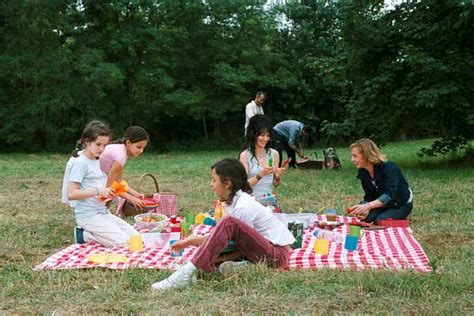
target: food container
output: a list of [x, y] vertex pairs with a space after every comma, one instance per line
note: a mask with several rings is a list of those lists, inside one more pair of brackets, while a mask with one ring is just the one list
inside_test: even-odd
[[170, 246], [170, 241], [173, 240], [179, 240], [180, 238], [180, 234], [178, 233], [143, 233], [142, 236], [145, 247], [150, 248], [169, 248]]
[[141, 213], [143, 214], [139, 214], [134, 217], [137, 227], [138, 230], [145, 229], [153, 230], [158, 229], [158, 230], [163, 229], [168, 219], [165, 215], [161, 214], [151, 213]]
[[336, 221], [336, 210], [332, 209], [328, 209], [327, 211], [326, 209], [326, 217], [327, 221], [334, 222]]

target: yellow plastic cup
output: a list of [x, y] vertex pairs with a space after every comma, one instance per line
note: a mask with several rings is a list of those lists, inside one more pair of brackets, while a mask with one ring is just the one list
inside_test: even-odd
[[132, 251], [140, 251], [144, 249], [144, 245], [143, 240], [141, 235], [135, 235], [129, 237], [129, 249]]
[[202, 213], [200, 213], [196, 215], [195, 218], [195, 223], [198, 224], [203, 224], [203, 222], [206, 216], [206, 214]]
[[327, 255], [329, 251], [329, 240], [323, 239], [316, 239], [314, 244], [314, 248], [315, 254], [323, 255]]

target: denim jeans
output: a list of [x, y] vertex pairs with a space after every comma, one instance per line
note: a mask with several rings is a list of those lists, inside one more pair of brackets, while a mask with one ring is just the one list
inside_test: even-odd
[[362, 221], [369, 222], [374, 222], [374, 224], [377, 224], [379, 220], [385, 220], [391, 218], [395, 220], [406, 219], [411, 212], [413, 208], [413, 203], [408, 203], [398, 208], [379, 208], [370, 210], [370, 211], [366, 219]]
[[286, 152], [288, 157], [288, 158], [292, 160], [289, 162], [289, 166], [295, 168], [296, 166], [296, 153], [293, 149], [289, 147], [288, 142], [285, 138], [276, 132], [274, 131], [272, 137], [273, 135], [273, 142], [272, 146], [279, 154], [280, 158], [279, 167], [281, 167], [284, 160], [282, 154], [284, 148]]

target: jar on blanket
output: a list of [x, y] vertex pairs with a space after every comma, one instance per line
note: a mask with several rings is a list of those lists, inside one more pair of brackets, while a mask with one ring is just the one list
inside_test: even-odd
[[296, 241], [291, 245], [290, 245], [293, 249], [302, 247], [302, 242], [304, 225], [302, 221], [296, 220], [288, 223], [288, 229], [293, 235]]

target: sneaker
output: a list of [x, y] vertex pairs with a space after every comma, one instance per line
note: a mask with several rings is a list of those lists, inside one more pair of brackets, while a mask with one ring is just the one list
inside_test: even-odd
[[81, 227], [76, 226], [74, 230], [74, 235], [75, 243], [78, 244], [83, 244], [85, 243], [84, 236], [84, 229], [80, 228]]
[[154, 283], [151, 287], [152, 291], [158, 292], [165, 291], [171, 289], [186, 287], [187, 285], [196, 283], [197, 279], [196, 275], [197, 269], [191, 262], [189, 262], [182, 266], [171, 275], [167, 278], [161, 281]]
[[220, 264], [218, 269], [221, 274], [226, 275], [224, 276], [230, 275], [242, 270], [243, 269], [250, 264], [249, 263], [248, 261], [226, 261], [221, 264]]

